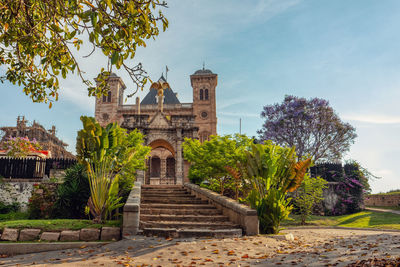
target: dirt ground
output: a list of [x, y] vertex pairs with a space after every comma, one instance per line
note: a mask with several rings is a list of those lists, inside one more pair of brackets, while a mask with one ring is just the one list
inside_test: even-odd
[[196, 266], [201, 265], [214, 266], [345, 266], [360, 260], [370, 259], [375, 257], [389, 259], [400, 257], [400, 232], [395, 232], [364, 230], [332, 229], [287, 229], [283, 233], [292, 233], [295, 240], [289, 241], [267, 236], [261, 236], [219, 239], [171, 239], [135, 236], [97, 248], [86, 248], [22, 255], [0, 259], [0, 265], [5, 266], [126, 266]]

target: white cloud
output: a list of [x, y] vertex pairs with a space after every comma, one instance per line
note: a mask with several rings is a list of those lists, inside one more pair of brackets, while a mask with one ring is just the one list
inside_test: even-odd
[[400, 124], [400, 116], [387, 115], [373, 114], [367, 115], [369, 114], [350, 114], [348, 115], [342, 115], [343, 119], [351, 121], [362, 122], [362, 123], [381, 124]]

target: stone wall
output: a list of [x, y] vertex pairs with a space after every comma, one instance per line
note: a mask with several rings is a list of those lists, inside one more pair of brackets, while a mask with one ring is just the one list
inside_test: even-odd
[[366, 206], [400, 206], [400, 194], [395, 194], [397, 195], [369, 195], [364, 198], [364, 202]]
[[[33, 190], [35, 185], [39, 184], [43, 184], [42, 182], [34, 181], [23, 181], [15, 179], [10, 181], [4, 181], [0, 183], [0, 202], [7, 204], [11, 204], [15, 202], [19, 203], [22, 211], [27, 211], [29, 199], [32, 195]], [[57, 190], [57, 184], [51, 183], [43, 183], [49, 185], [50, 190]]]
[[10, 182], [6, 182], [0, 183], [0, 202], [2, 202], [6, 204], [11, 204], [15, 202], [20, 203], [21, 209], [22, 211], [26, 211], [29, 198], [31, 197], [34, 184], [37, 184], [37, 182]]

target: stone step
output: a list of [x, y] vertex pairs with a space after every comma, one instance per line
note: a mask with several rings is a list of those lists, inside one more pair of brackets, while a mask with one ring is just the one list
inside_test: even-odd
[[141, 195], [144, 196], [176, 196], [192, 196], [189, 192], [185, 191], [186, 192], [170, 192], [172, 193], [164, 192], [156, 192], [150, 191], [148, 192], [142, 192]]
[[143, 234], [147, 236], [158, 236], [176, 238], [202, 237], [216, 238], [231, 237], [238, 237], [242, 236], [242, 230], [238, 228], [226, 229], [207, 229], [203, 228], [195, 229], [187, 229], [165, 228], [143, 228]]
[[221, 211], [215, 208], [211, 208], [199, 209], [198, 208], [194, 209], [174, 209], [166, 208], [162, 209], [158, 208], [150, 208], [152, 209], [145, 208], [141, 208], [140, 211], [141, 215], [145, 214], [154, 215], [168, 214], [183, 215], [221, 215], [222, 213]]
[[140, 209], [176, 209], [187, 210], [206, 209], [211, 209], [215, 208], [215, 207], [209, 204], [177, 204], [159, 203], [141, 203], [140, 207], [142, 208]]
[[142, 185], [141, 188], [142, 190], [151, 189], [186, 189], [181, 185]]
[[141, 194], [141, 198], [160, 198], [191, 198], [189, 199], [195, 198], [195, 196], [190, 194], [149, 194], [145, 193], [147, 194]]
[[145, 188], [140, 191], [145, 192], [188, 192], [188, 190], [184, 188], [167, 188], [163, 189], [151, 188]]
[[142, 190], [141, 195], [192, 195], [189, 192], [185, 191], [147, 191], [143, 192]]
[[142, 229], [147, 228], [165, 228], [188, 229], [199, 229], [197, 228], [205, 229], [209, 229], [213, 230], [218, 229], [225, 229], [240, 228], [239, 226], [230, 222], [195, 222], [173, 221], [140, 221], [140, 224]]
[[142, 221], [177, 221], [182, 222], [180, 221], [187, 222], [225, 222], [229, 221], [229, 217], [222, 215], [197, 215], [199, 214], [193, 215], [185, 215], [165, 214], [157, 215], [145, 214], [141, 214], [140, 219]]
[[208, 204], [208, 201], [206, 200], [202, 200], [194, 198], [195, 199], [190, 199], [168, 198], [144, 198], [146, 199], [141, 199], [141, 203], [145, 204], [147, 203], [151, 204], [150, 203], [156, 204], [154, 203], [167, 204]]

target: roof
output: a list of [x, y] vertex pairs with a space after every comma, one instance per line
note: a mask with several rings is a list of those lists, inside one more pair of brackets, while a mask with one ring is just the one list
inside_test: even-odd
[[[176, 95], [171, 88], [168, 88], [164, 90], [164, 104], [180, 104], [180, 102], [177, 97]], [[141, 102], [141, 105], [156, 105], [157, 103], [156, 98], [157, 94], [157, 90], [153, 88], [150, 88], [150, 90], [146, 96], [145, 96]], [[161, 82], [166, 82], [165, 77], [164, 79], [163, 74], [158, 81]]]
[[195, 72], [193, 75], [203, 75], [214, 74], [211, 70], [207, 69], [203, 69], [205, 68], [201, 69], [196, 71]]

